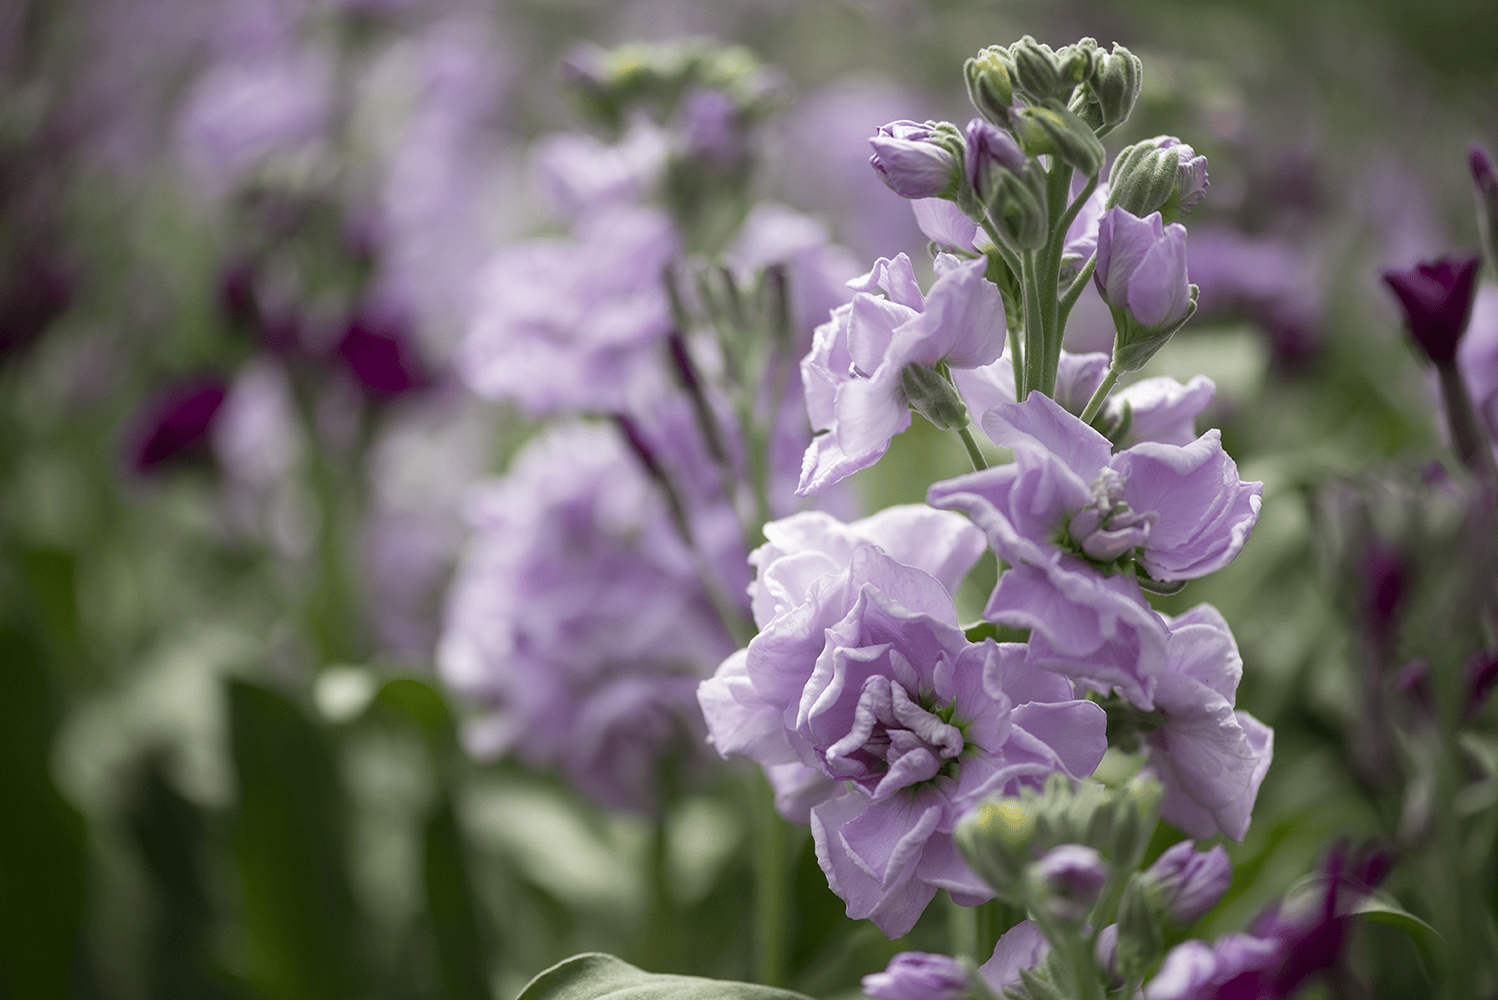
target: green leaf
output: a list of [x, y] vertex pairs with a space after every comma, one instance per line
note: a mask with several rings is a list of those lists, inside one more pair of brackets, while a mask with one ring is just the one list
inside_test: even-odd
[[467, 852], [450, 800], [444, 796], [427, 823], [425, 853], [425, 878], [428, 908], [436, 941], [441, 974], [449, 996], [455, 1000], [488, 1000], [486, 951], [479, 921], [479, 913], [467, 861]]
[[1347, 911], [1369, 920], [1392, 926], [1409, 936], [1419, 948], [1427, 967], [1435, 977], [1444, 979], [1446, 971], [1446, 946], [1443, 938], [1429, 923], [1403, 909], [1389, 894], [1376, 890], [1355, 904]]
[[575, 956], [541, 973], [526, 986], [516, 1000], [605, 1000], [730, 1000], [807, 1000], [802, 994], [767, 986], [686, 976], [647, 973], [611, 955], [592, 953]]
[[991, 638], [1000, 643], [1009, 642], [1024, 642], [1028, 640], [1030, 633], [1028, 629], [1017, 629], [986, 621], [981, 621], [964, 629], [966, 637], [970, 642], [981, 642], [985, 639]]

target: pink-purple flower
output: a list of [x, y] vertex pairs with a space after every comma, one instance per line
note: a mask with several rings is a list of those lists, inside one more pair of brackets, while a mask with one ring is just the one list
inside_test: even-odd
[[881, 258], [867, 275], [850, 285], [857, 293], [850, 304], [835, 309], [829, 321], [816, 329], [812, 349], [801, 364], [808, 411], [815, 436], [804, 457], [798, 496], [814, 495], [853, 472], [873, 465], [886, 451], [893, 436], [910, 426], [910, 405], [902, 385], [902, 374], [908, 365], [972, 368], [992, 363], [1002, 354], [1005, 338], [1004, 308], [997, 288], [985, 278], [986, 258], [953, 264], [942, 273], [927, 296], [922, 294], [908, 256], [901, 254], [893, 260]]

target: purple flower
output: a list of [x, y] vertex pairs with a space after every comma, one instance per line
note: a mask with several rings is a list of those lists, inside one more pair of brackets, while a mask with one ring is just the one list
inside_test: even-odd
[[[870, 918], [892, 937], [905, 933], [940, 887], [971, 903], [989, 897], [989, 890], [967, 870], [950, 841], [955, 822], [980, 798], [1060, 770], [1073, 775], [1090, 773], [1104, 749], [1101, 712], [1092, 703], [1073, 701], [1066, 681], [1024, 666], [1022, 646], [969, 643], [957, 625], [951, 594], [941, 579], [895, 560], [868, 540], [855, 543], [817, 515], [799, 515], [766, 532], [772, 541], [755, 553], [760, 572], [753, 599], [762, 629], [749, 646], [730, 657], [698, 692], [713, 743], [722, 755], [741, 754], [768, 766], [799, 763], [847, 785], [809, 810], [819, 861], [854, 919]], [[910, 508], [851, 527], [863, 532], [901, 537], [904, 548], [955, 582], [973, 559], [972, 537], [931, 513]]]
[[924, 234], [939, 247], [974, 254], [978, 242], [987, 240], [981, 227], [977, 225], [951, 200], [940, 198], [913, 199], [910, 204], [918, 226]]
[[1459, 342], [1468, 324], [1481, 260], [1478, 256], [1462, 258], [1445, 258], [1418, 264], [1413, 269], [1383, 271], [1381, 277], [1398, 298], [1405, 314], [1412, 337], [1431, 361], [1438, 365], [1450, 364], [1455, 361]]
[[1196, 852], [1194, 842], [1182, 841], [1167, 849], [1144, 873], [1155, 889], [1170, 919], [1180, 924], [1193, 923], [1213, 908], [1225, 893], [1231, 881], [1232, 867], [1225, 850], [1219, 844], [1204, 852]]
[[547, 137], [536, 144], [532, 154], [533, 173], [538, 187], [556, 209], [569, 218], [580, 219], [587, 213], [608, 205], [635, 201], [647, 192], [664, 171], [668, 143], [661, 131], [653, 124], [642, 122], [631, 128], [620, 143], [611, 146], [585, 133], [563, 133]]
[[567, 411], [614, 412], [627, 408], [627, 389], [656, 365], [652, 350], [671, 328], [670, 309], [662, 279], [664, 269], [677, 253], [677, 240], [668, 218], [656, 210], [620, 205], [588, 215], [580, 224], [575, 241], [534, 241], [506, 252], [492, 265], [480, 294], [481, 304], [458, 355], [459, 370], [476, 394], [491, 399], [514, 399], [533, 417]]
[[918, 952], [901, 952], [893, 957], [884, 971], [864, 976], [861, 984], [863, 993], [874, 1000], [964, 1000], [969, 990], [968, 973], [959, 961], [946, 955]]
[[1155, 678], [1154, 705], [1166, 720], [1145, 738], [1148, 751], [1147, 761], [1166, 788], [1160, 815], [1193, 837], [1204, 838], [1219, 832], [1240, 842], [1249, 827], [1253, 804], [1273, 756], [1273, 731], [1245, 712], [1233, 711], [1242, 665], [1234, 639], [1223, 617], [1210, 605], [1201, 605], [1169, 622], [1166, 670]]
[[[1104, 412], [1111, 424], [1122, 418], [1125, 403], [1129, 405], [1130, 423], [1119, 443], [1126, 446], [1146, 440], [1184, 446], [1196, 439], [1195, 419], [1210, 403], [1217, 387], [1209, 377], [1198, 375], [1185, 385], [1165, 376], [1147, 378], [1115, 390], [1105, 404]], [[1060, 354], [1054, 400], [1070, 413], [1080, 414], [1107, 373], [1110, 358], [1102, 353], [1075, 354], [1063, 350]], [[1005, 357], [986, 367], [953, 372], [953, 379], [971, 413], [983, 414], [1000, 403], [1013, 403], [1015, 395], [1012, 361]]]
[[1473, 406], [1498, 454], [1498, 286], [1488, 284], [1479, 287], [1475, 294], [1467, 332], [1458, 346], [1456, 360], [1471, 396]]
[[1029, 866], [1026, 876], [1041, 887], [1051, 911], [1057, 918], [1072, 923], [1080, 922], [1098, 901], [1111, 876], [1110, 870], [1096, 849], [1082, 844], [1063, 844], [1053, 848]]
[[228, 393], [227, 383], [219, 376], [204, 376], [183, 381], [161, 392], [145, 408], [134, 433], [135, 442], [130, 451], [130, 462], [136, 471], [144, 473], [153, 471], [168, 461], [197, 451], [208, 442], [211, 429]]
[[1250, 989], [1238, 994], [1224, 988], [1230, 983], [1240, 982], [1244, 977], [1257, 976], [1262, 969], [1277, 962], [1280, 952], [1280, 942], [1258, 938], [1247, 934], [1232, 934], [1219, 939], [1213, 946], [1197, 940], [1191, 940], [1175, 947], [1168, 953], [1160, 970], [1144, 989], [1145, 1000], [1213, 1000], [1230, 997], [1251, 1000], [1280, 995]]
[[700, 88], [691, 91], [683, 98], [674, 125], [686, 156], [723, 169], [742, 161], [747, 154], [746, 124], [733, 100], [721, 90]]
[[[475, 529], [451, 590], [438, 660], [444, 682], [483, 709], [465, 728], [465, 743], [476, 753], [492, 756], [513, 752], [532, 764], [556, 766], [589, 795], [611, 807], [645, 811], [653, 806], [664, 754], [704, 745], [695, 694], [700, 679], [731, 650], [731, 643], [700, 581], [694, 559], [677, 534], [661, 497], [616, 432], [605, 424], [558, 426], [528, 443], [504, 478], [475, 492], [469, 515]], [[655, 434], [651, 445], [673, 466], [671, 437]], [[713, 564], [710, 524], [693, 520]], [[721, 557], [743, 565], [742, 548]]]
[[1003, 350], [1005, 335], [1004, 309], [997, 287], [985, 279], [986, 257], [959, 264], [939, 276], [928, 297], [921, 294], [909, 258], [902, 254], [892, 260], [881, 258], [867, 275], [850, 285], [858, 294], [815, 331], [812, 350], [800, 363], [808, 412], [816, 436], [804, 456], [798, 496], [812, 495], [854, 472], [873, 465], [888, 448], [892, 437], [910, 425], [910, 406], [902, 386], [902, 372], [911, 364], [933, 367], [942, 362], [954, 370], [992, 364]]
[[1029, 160], [1009, 133], [981, 118], [972, 118], [965, 129], [966, 146], [964, 166], [967, 178], [980, 200], [988, 201], [1001, 179], [1000, 170], [1015, 175], [1023, 174]]
[[1156, 332], [1171, 329], [1187, 318], [1191, 309], [1191, 296], [1187, 279], [1186, 229], [1177, 223], [1164, 226], [1157, 212], [1142, 220], [1117, 205], [1104, 213], [1099, 225], [1094, 280], [1101, 297], [1117, 315], [1124, 314], [1143, 332]]
[[977, 971], [979, 975], [996, 995], [1002, 996], [1005, 989], [1017, 987], [1021, 982], [1020, 971], [1036, 968], [1047, 959], [1052, 948], [1038, 927], [1031, 920], [1024, 920], [1005, 932], [996, 944], [993, 954]]
[[1189, 270], [1193, 281], [1200, 287], [1199, 306], [1203, 312], [1223, 315], [1240, 309], [1270, 334], [1276, 358], [1286, 364], [1301, 361], [1315, 349], [1321, 335], [1322, 292], [1314, 264], [1303, 248], [1281, 237], [1251, 236], [1217, 226], [1198, 226], [1192, 228], [1189, 255]]
[[949, 148], [936, 140], [937, 132], [929, 126], [907, 120], [899, 120], [880, 127], [877, 135], [869, 140], [874, 152], [869, 161], [874, 170], [890, 189], [904, 198], [917, 199], [943, 196], [953, 191], [963, 166]]
[[354, 310], [334, 351], [365, 393], [373, 399], [389, 399], [428, 387], [431, 381], [417, 353], [409, 327], [389, 308], [367, 303]]
[[1104, 566], [1132, 559], [1155, 580], [1176, 581], [1197, 578], [1227, 565], [1242, 548], [1258, 517], [1263, 485], [1238, 481], [1236, 465], [1220, 446], [1220, 433], [1214, 428], [1184, 447], [1144, 441], [1113, 455], [1109, 441], [1043, 394], [1033, 393], [1024, 403], [998, 403], [983, 417], [983, 427], [994, 442], [1014, 449], [1016, 462], [935, 484], [927, 497], [934, 507], [963, 510], [983, 528], [996, 552], [1010, 565], [1029, 565], [1074, 571], [1086, 562]]

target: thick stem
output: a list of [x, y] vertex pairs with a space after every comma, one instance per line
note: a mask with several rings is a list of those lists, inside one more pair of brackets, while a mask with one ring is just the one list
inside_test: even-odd
[[675, 937], [672, 916], [673, 907], [670, 892], [669, 848], [664, 809], [654, 820], [647, 835], [646, 852], [646, 910], [642, 928], [641, 965], [648, 971], [665, 973], [672, 967], [671, 947]]
[[975, 908], [960, 905], [948, 894], [947, 901], [949, 905], [949, 925], [950, 945], [953, 955], [960, 960], [965, 959], [980, 965], [985, 959], [978, 956], [979, 935], [978, 918]]
[[1067, 229], [1081, 202], [1067, 203], [1073, 169], [1070, 165], [1057, 161], [1050, 169], [1047, 179], [1047, 204], [1051, 227], [1048, 240], [1039, 257], [1039, 270], [1035, 277], [1045, 346], [1039, 388], [1049, 396], [1054, 396], [1063, 332], [1058, 323], [1058, 293], [1060, 264]]
[[757, 982], [772, 986], [782, 985], [786, 979], [790, 924], [789, 924], [792, 870], [787, 857], [787, 829], [775, 810], [773, 790], [757, 768], [749, 790], [752, 802], [754, 843], [753, 856], [755, 884], [754, 947]]
[[1082, 422], [1090, 425], [1101, 408], [1109, 393], [1119, 377], [1119, 372], [1115, 369], [1110, 367], [1104, 378], [1082, 412], [1081, 417]]

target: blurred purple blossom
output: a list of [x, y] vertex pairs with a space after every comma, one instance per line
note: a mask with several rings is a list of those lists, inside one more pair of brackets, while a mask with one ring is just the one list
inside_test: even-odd
[[214, 421], [227, 396], [228, 386], [221, 377], [211, 375], [190, 378], [158, 391], [144, 406], [141, 415], [137, 418], [129, 458], [134, 470], [143, 473], [152, 472], [171, 460], [199, 451], [207, 444]]
[[1051, 950], [1050, 944], [1035, 923], [1027, 919], [1013, 926], [1000, 937], [989, 960], [979, 967], [978, 974], [995, 993], [1002, 996], [1004, 990], [1018, 987], [1021, 983], [1020, 971], [1036, 968], [1046, 960]]
[[861, 983], [862, 992], [873, 1000], [964, 1000], [969, 991], [968, 973], [960, 962], [946, 955], [920, 952], [900, 952], [893, 957], [884, 971], [864, 976]]
[[922, 232], [941, 249], [974, 253], [979, 239], [986, 239], [980, 226], [976, 224], [951, 200], [939, 198], [911, 199], [910, 204], [916, 221]]
[[1226, 891], [1231, 881], [1232, 865], [1223, 846], [1216, 845], [1204, 852], [1197, 852], [1194, 842], [1188, 840], [1172, 845], [1143, 873], [1158, 894], [1169, 918], [1179, 924], [1190, 924], [1199, 919], [1214, 907]]
[[587, 212], [613, 203], [638, 201], [647, 195], [659, 181], [665, 166], [667, 150], [666, 134], [646, 119], [632, 125], [620, 142], [611, 145], [584, 133], [560, 133], [541, 140], [532, 151], [533, 172], [539, 189], [560, 213], [569, 218], [580, 218]]
[[1466, 334], [1458, 345], [1456, 359], [1471, 396], [1473, 405], [1494, 449], [1498, 453], [1498, 285], [1482, 284], [1475, 292]]
[[367, 396], [376, 400], [387, 400], [429, 387], [432, 381], [419, 354], [409, 325], [397, 311], [373, 302], [367, 302], [355, 308], [346, 322], [334, 351]]
[[1110, 878], [1109, 868], [1095, 848], [1080, 844], [1062, 844], [1051, 849], [1028, 868], [1028, 876], [1045, 886], [1050, 910], [1056, 917], [1071, 923], [1080, 922], [1098, 901]]
[[1306, 249], [1284, 237], [1252, 236], [1213, 225], [1192, 227], [1188, 258], [1191, 279], [1199, 288], [1198, 308], [1204, 317], [1221, 317], [1233, 311], [1243, 311], [1270, 334], [1275, 357], [1285, 365], [1300, 362], [1315, 350], [1321, 335], [1322, 291]]

